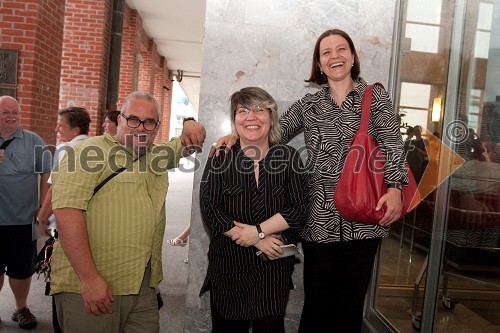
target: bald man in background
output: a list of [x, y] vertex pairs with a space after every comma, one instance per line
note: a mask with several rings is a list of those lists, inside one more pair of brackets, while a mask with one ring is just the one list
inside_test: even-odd
[[27, 330], [35, 328], [37, 324], [36, 318], [27, 307], [27, 300], [30, 288], [36, 254], [36, 239], [33, 239], [32, 224], [37, 211], [46, 193], [48, 186], [47, 182], [51, 167], [51, 155], [41, 137], [35, 133], [21, 128], [21, 109], [17, 100], [9, 96], [0, 96], [0, 103], [0, 265], [0, 290], [3, 288], [5, 274], [9, 277], [9, 283], [15, 298], [15, 307], [12, 320], [17, 321], [20, 327]]

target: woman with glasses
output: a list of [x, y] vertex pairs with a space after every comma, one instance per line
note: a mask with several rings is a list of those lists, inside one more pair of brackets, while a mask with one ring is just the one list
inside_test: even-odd
[[210, 290], [212, 322], [212, 332], [249, 332], [250, 324], [254, 333], [267, 332], [284, 333], [284, 316], [290, 290], [294, 287], [291, 279], [294, 262], [294, 256], [278, 258], [283, 254], [282, 245], [296, 243], [296, 231], [301, 227], [305, 201], [302, 191], [305, 185], [305, 175], [300, 157], [296, 149], [280, 144], [280, 131], [276, 102], [265, 90], [255, 87], [247, 87], [231, 95], [231, 122], [234, 135], [239, 138], [230, 152], [208, 160], [202, 178], [200, 196], [203, 219], [211, 238], [208, 256], [209, 264], [206, 278], [200, 294]]

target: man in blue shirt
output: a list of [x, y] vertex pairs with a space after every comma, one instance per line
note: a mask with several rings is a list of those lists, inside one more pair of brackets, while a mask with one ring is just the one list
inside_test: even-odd
[[9, 96], [0, 96], [0, 160], [0, 291], [3, 287], [5, 274], [9, 275], [9, 283], [15, 298], [15, 310], [12, 316], [12, 320], [19, 322], [19, 326], [24, 329], [33, 329], [37, 324], [36, 318], [29, 310], [27, 306], [27, 299], [30, 287], [36, 253], [36, 241], [32, 234], [32, 223], [37, 210], [44, 197], [48, 187], [47, 181], [50, 173], [51, 165], [51, 155], [41, 137], [35, 133], [21, 128], [20, 120], [21, 116], [20, 106], [16, 99]]

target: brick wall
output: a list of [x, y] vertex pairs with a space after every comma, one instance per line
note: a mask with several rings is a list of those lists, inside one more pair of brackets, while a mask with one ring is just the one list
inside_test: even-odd
[[138, 91], [152, 92], [151, 88], [152, 86], [152, 66], [153, 62], [152, 61], [151, 50], [148, 46], [147, 48], [141, 45], [141, 61], [139, 64], [138, 87]]
[[60, 99], [59, 107], [63, 108], [74, 105], [84, 107], [89, 111], [92, 120], [90, 131], [92, 135], [101, 134], [102, 115], [105, 111], [109, 57], [109, 48], [112, 14], [112, 0], [67, 0], [66, 5], [63, 50], [61, 61], [61, 76]]
[[[169, 76], [170, 72], [167, 67], [167, 62], [164, 57], [161, 57], [160, 62], [160, 66], [156, 66], [155, 93], [155, 98], [162, 103], [160, 103], [162, 114], [160, 119], [161, 121], [161, 126], [158, 139], [160, 142], [164, 142], [168, 141], [169, 135], [170, 126], [171, 104], [171, 97], [172, 93], [171, 84]], [[167, 87], [168, 89], [163, 88]]]
[[46, 0], [42, 1], [32, 0], [19, 1], [15, 0], [2, 0], [0, 8], [0, 48], [13, 49], [18, 50], [18, 65], [16, 90], [18, 99], [21, 105], [22, 113], [22, 126], [39, 134], [50, 144], [55, 144], [55, 134], [53, 130], [57, 117], [59, 93], [60, 60], [62, 49], [62, 40], [65, 0]]
[[140, 45], [139, 32], [142, 28], [142, 21], [136, 10], [132, 10], [125, 4], [124, 12], [123, 33], [120, 66], [120, 79], [117, 105], [120, 110], [123, 100], [132, 92], [137, 90], [138, 82], [139, 64], [136, 60], [136, 54], [140, 53]]
[[[73, 105], [85, 107], [90, 112], [92, 120], [90, 135], [101, 134], [102, 114], [105, 112], [112, 12], [112, 0], [1, 0], [0, 13], [0, 48], [19, 50], [18, 80], [16, 86], [0, 85], [0, 87], [16, 88], [22, 111], [22, 126], [38, 133], [50, 144], [55, 144], [55, 135], [54, 130], [58, 110]], [[125, 5], [118, 107], [130, 92], [140, 90], [154, 93], [163, 109], [161, 135], [161, 141], [168, 139], [171, 103], [171, 91], [164, 90], [162, 86], [168, 86], [171, 90], [171, 73], [168, 69], [165, 59], [158, 54], [156, 45], [147, 35], [142, 26], [142, 20], [138, 13]], [[136, 61], [136, 54], [141, 54], [143, 59], [142, 64]]]

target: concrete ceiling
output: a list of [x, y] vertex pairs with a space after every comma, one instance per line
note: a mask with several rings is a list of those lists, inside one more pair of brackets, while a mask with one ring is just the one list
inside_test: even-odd
[[126, 0], [127, 5], [131, 8], [137, 10], [143, 21], [143, 27], [149, 37], [155, 41], [159, 52], [167, 61], [168, 68], [172, 70], [173, 74], [177, 75], [179, 70], [184, 72], [180, 84], [196, 111], [198, 111], [199, 101], [200, 82], [202, 47], [205, 12], [205, 0]]

